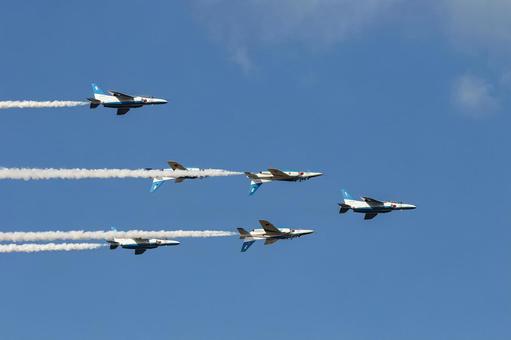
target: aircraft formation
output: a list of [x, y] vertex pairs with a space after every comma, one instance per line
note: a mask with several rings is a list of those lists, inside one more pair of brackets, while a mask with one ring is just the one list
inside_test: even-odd
[[[116, 115], [124, 115], [131, 109], [145, 106], [167, 104], [167, 100], [148, 96], [130, 95], [116, 91], [104, 91], [97, 85], [92, 83], [93, 97], [87, 98], [90, 108], [94, 109], [101, 105], [107, 108], [116, 108]], [[298, 229], [286, 227], [277, 227], [266, 220], [259, 220], [260, 227], [249, 231], [241, 227], [236, 228], [242, 243], [241, 252], [246, 252], [256, 241], [264, 240], [264, 245], [271, 245], [280, 240], [297, 238], [314, 233], [313, 229]], [[346, 190], [341, 189], [342, 200], [338, 205], [340, 214], [344, 214], [351, 210], [356, 213], [364, 214], [364, 220], [371, 220], [378, 215], [400, 210], [414, 210], [416, 205], [400, 202], [384, 201], [365, 196], [358, 200], [353, 198]], [[181, 183], [186, 180], [199, 179], [230, 174], [243, 174], [220, 169], [188, 168], [177, 162], [171, 160], [167, 162], [169, 167], [164, 169], [145, 168], [144, 171], [151, 172], [157, 171], [158, 175], [152, 177], [152, 183], [149, 191], [154, 192], [161, 187], [164, 182], [171, 181]], [[250, 180], [249, 195], [254, 195], [262, 184], [276, 181], [289, 182], [299, 182], [308, 180], [324, 175], [320, 172], [279, 170], [275, 168], [268, 168], [267, 170], [256, 172], [244, 171], [245, 176]], [[135, 255], [140, 255], [150, 249], [161, 247], [181, 245], [179, 241], [166, 238], [136, 237], [114, 237], [105, 238], [104, 240], [111, 250], [119, 248], [133, 250]], [[31, 101], [29, 104], [24, 103], [8, 104], [12, 107], [39, 107]], [[77, 249], [94, 249], [97, 245], [76, 244]], [[63, 102], [54, 107], [71, 106], [78, 102]], [[65, 248], [69, 250], [73, 243], [67, 243], [54, 249]], [[39, 244], [25, 244], [35, 249]], [[17, 177], [1, 177], [5, 179], [22, 179]], [[133, 177], [146, 177], [137, 172]], [[53, 244], [46, 244], [44, 250], [55, 245]], [[95, 177], [98, 178], [119, 178], [112, 175], [112, 177]], [[21, 246], [16, 244], [6, 246]], [[78, 170], [84, 172], [83, 168]], [[95, 178], [90, 176], [85, 178]]]

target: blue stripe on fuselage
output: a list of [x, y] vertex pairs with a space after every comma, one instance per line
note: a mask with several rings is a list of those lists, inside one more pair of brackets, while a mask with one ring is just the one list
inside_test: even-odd
[[353, 208], [352, 210], [355, 212], [367, 213], [369, 212], [380, 213], [384, 213], [392, 211], [392, 208], [376, 207], [366, 207], [364, 208]]
[[148, 245], [121, 245], [122, 248], [127, 249], [152, 249], [156, 248], [161, 245], [152, 245], [146, 244]]
[[106, 107], [116, 108], [123, 107], [140, 107], [144, 105], [148, 104], [141, 101], [128, 101], [126, 102], [107, 102], [102, 104]]

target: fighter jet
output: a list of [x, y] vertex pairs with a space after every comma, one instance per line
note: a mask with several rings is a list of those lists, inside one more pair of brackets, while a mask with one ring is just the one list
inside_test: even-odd
[[110, 244], [110, 249], [115, 249], [120, 246], [122, 248], [135, 250], [134, 254], [139, 255], [143, 254], [147, 249], [153, 249], [162, 246], [175, 246], [180, 244], [180, 242], [172, 240], [160, 239], [133, 238], [114, 238], [111, 240], [106, 240], [106, 242]]
[[146, 105], [166, 104], [167, 100], [151, 97], [137, 96], [133, 96], [114, 91], [106, 91], [106, 92], [93, 83], [92, 86], [94, 96], [91, 98], [87, 98], [90, 102], [90, 108], [93, 109], [100, 105], [111, 108], [117, 108], [117, 115], [123, 115], [127, 113], [130, 108], [137, 108]]
[[282, 228], [277, 228], [272, 224], [264, 219], [259, 221], [263, 229], [254, 229], [249, 232], [243, 228], [237, 228], [240, 235], [240, 239], [244, 241], [242, 245], [241, 252], [246, 252], [253, 243], [257, 240], [265, 240], [265, 245], [270, 245], [276, 242], [281, 239], [290, 239], [313, 233], [313, 230], [298, 229]]
[[361, 197], [361, 200], [354, 200], [351, 196], [346, 190], [342, 189], [343, 198], [343, 202], [339, 203], [340, 210], [339, 211], [340, 214], [346, 213], [350, 209], [358, 213], [364, 213], [365, 215], [364, 219], [367, 220], [373, 219], [375, 217], [380, 213], [387, 213], [396, 210], [409, 210], [414, 209], [417, 207], [411, 204], [407, 204], [400, 202], [382, 201], [378, 200], [368, 197]]
[[[175, 180], [175, 183], [180, 183], [187, 179], [202, 179], [208, 177], [205, 173], [204, 175], [192, 176], [182, 176], [172, 173], [177, 170], [181, 170], [183, 171], [188, 170], [196, 172], [205, 172], [205, 169], [195, 168], [187, 168], [177, 162], [173, 161], [168, 161], [169, 167], [172, 169], [159, 169], [162, 170], [168, 171], [169, 175], [164, 177], [160, 177], [154, 178], [149, 192], [154, 192], [166, 181]], [[146, 168], [146, 170], [155, 170], [150, 168]], [[211, 170], [213, 169], [208, 169]]]
[[246, 176], [251, 180], [250, 187], [250, 195], [253, 195], [262, 184], [265, 183], [275, 181], [300, 181], [309, 180], [310, 178], [317, 177], [322, 175], [322, 173], [314, 172], [282, 171], [278, 169], [274, 169], [270, 168], [268, 171], [264, 171], [257, 173], [245, 172]]

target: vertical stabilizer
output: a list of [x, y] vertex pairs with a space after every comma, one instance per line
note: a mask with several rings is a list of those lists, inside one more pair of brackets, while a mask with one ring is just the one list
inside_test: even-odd
[[150, 189], [150, 192], [153, 192], [157, 190], [164, 182], [164, 180], [158, 178], [154, 178]]
[[258, 189], [262, 184], [262, 183], [258, 182], [260, 183], [253, 181], [251, 181], [250, 186], [250, 191], [249, 195], [253, 195]]
[[97, 98], [97, 95], [110, 95], [107, 93], [98, 86], [97, 84], [93, 83], [91, 84], [94, 96], [94, 98], [98, 99]]
[[341, 190], [343, 197], [344, 200], [354, 200], [352, 196], [344, 189], [341, 189]]

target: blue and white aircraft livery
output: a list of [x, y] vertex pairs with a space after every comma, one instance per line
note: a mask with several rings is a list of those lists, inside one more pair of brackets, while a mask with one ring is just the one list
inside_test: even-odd
[[367, 220], [372, 219], [380, 213], [387, 213], [396, 210], [409, 210], [417, 208], [415, 205], [402, 203], [403, 202], [382, 201], [378, 200], [368, 197], [361, 197], [361, 200], [357, 200], [353, 199], [351, 195], [345, 190], [341, 189], [343, 197], [343, 202], [339, 203], [340, 208], [339, 213], [341, 214], [345, 213], [351, 209], [355, 212], [360, 213], [364, 213], [365, 215], [364, 219]]
[[291, 182], [309, 180], [310, 178], [317, 177], [322, 175], [322, 173], [316, 172], [310, 172], [288, 171], [282, 171], [278, 169], [274, 169], [270, 168], [268, 171], [264, 171], [257, 173], [245, 172], [246, 176], [251, 180], [250, 187], [250, 195], [253, 195], [262, 184], [274, 181], [293, 181]]
[[313, 230], [300, 229], [282, 228], [278, 228], [269, 222], [265, 220], [261, 220], [258, 222], [262, 225], [262, 229], [254, 229], [250, 232], [242, 228], [237, 228], [240, 235], [240, 239], [244, 241], [242, 245], [241, 252], [246, 252], [253, 243], [258, 240], [265, 240], [265, 245], [270, 245], [276, 242], [281, 239], [290, 239], [313, 233]]
[[121, 248], [134, 250], [134, 255], [140, 255], [144, 253], [148, 249], [153, 249], [162, 246], [175, 246], [181, 243], [178, 241], [162, 239], [131, 238], [114, 238], [110, 240], [105, 241], [110, 244], [110, 249], [115, 249], [120, 246]]
[[[154, 192], [166, 181], [174, 180], [176, 184], [177, 183], [181, 183], [186, 179], [202, 179], [210, 176], [210, 174], [215, 172], [219, 173], [224, 172], [226, 170], [214, 169], [187, 168], [177, 162], [173, 161], [168, 161], [170, 169], [160, 169], [163, 170], [168, 171], [169, 175], [167, 176], [154, 178], [149, 192]], [[187, 171], [187, 170], [195, 173], [199, 173], [199, 175], [189, 176], [184, 176], [180, 174], [174, 173], [177, 171]], [[146, 168], [146, 170], [154, 170], [151, 168]]]
[[132, 108], [136, 108], [148, 105], [166, 104], [168, 100], [153, 97], [137, 96], [128, 95], [120, 92], [112, 91], [104, 91], [97, 85], [93, 83], [92, 85], [93, 93], [93, 98], [87, 98], [90, 102], [90, 108], [93, 109], [100, 105], [111, 108], [117, 108], [117, 115], [124, 115]]

